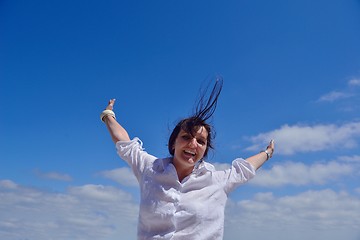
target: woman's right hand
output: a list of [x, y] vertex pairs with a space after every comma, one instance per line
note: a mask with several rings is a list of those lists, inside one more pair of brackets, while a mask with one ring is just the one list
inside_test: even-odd
[[[119, 141], [129, 141], [130, 139], [128, 134], [126, 130], [116, 121], [115, 117], [106, 117], [104, 120], [113, 141], [115, 143]], [[112, 100], [109, 100], [108, 104], [105, 109], [106, 110], [111, 110], [112, 112], [115, 103], [115, 99], [110, 99]]]
[[117, 99], [110, 99], [106, 108], [104, 109], [109, 110], [113, 110], [113, 105], [114, 107], [115, 101]]

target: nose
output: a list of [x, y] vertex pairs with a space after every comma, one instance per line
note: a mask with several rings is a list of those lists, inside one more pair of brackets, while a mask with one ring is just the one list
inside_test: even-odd
[[191, 140], [190, 138], [189, 145], [191, 147], [197, 147], [198, 144], [196, 138], [192, 138]]

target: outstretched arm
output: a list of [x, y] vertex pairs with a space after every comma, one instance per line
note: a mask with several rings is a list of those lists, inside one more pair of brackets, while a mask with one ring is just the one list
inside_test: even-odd
[[257, 154], [246, 159], [256, 170], [260, 168], [267, 160], [271, 158], [274, 152], [274, 146], [275, 148], [274, 142], [275, 141], [271, 140], [265, 151], [263, 151]]
[[116, 120], [114, 115], [110, 113], [112, 112], [115, 101], [115, 99], [111, 99], [108, 104], [104, 112], [103, 113], [107, 110], [109, 110], [110, 114], [104, 114], [104, 117], [103, 115], [102, 119], [106, 125], [109, 132], [114, 143], [118, 142], [119, 141], [130, 141], [130, 138], [127, 132]]

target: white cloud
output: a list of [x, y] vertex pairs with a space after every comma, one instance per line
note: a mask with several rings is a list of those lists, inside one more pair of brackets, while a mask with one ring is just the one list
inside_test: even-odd
[[119, 168], [111, 170], [105, 171], [100, 172], [99, 174], [104, 177], [112, 180], [125, 186], [137, 187], [140, 185], [139, 184], [136, 178], [132, 172], [130, 168], [126, 167], [122, 168]]
[[72, 181], [72, 177], [70, 175], [56, 172], [43, 172], [38, 169], [37, 169], [33, 171], [35, 172], [35, 174], [40, 177], [46, 179], [56, 180], [61, 181]]
[[351, 79], [348, 83], [349, 86], [360, 86], [360, 79]]
[[17, 184], [12, 181], [8, 180], [1, 180], [0, 183], [0, 190], [1, 188], [8, 189], [15, 189], [19, 186]]
[[23, 239], [52, 240], [72, 239], [76, 240], [99, 239], [117, 240], [118, 239], [136, 239], [136, 227], [138, 210], [138, 206], [129, 194], [119, 189], [113, 187], [97, 185], [88, 185], [72, 187], [65, 193], [47, 192], [21, 186], [9, 180], [0, 180], [0, 239], [14, 240]]
[[341, 99], [350, 97], [354, 96], [351, 93], [338, 91], [333, 91], [331, 92], [326, 94], [320, 97], [318, 101], [323, 102], [332, 102]]
[[238, 239], [229, 237], [241, 234], [242, 238], [250, 240], [262, 239], [275, 240], [289, 239], [293, 240], [312, 239], [321, 239], [336, 240], [340, 239], [357, 240], [360, 235], [360, 199], [345, 192], [338, 192], [328, 189], [319, 191], [308, 191], [292, 196], [277, 197], [270, 193], [260, 193], [250, 200], [243, 200], [235, 203], [230, 201], [227, 206], [226, 213], [225, 235], [227, 239]]
[[219, 163], [215, 162], [217, 163], [211, 163], [214, 165], [215, 169], [219, 171], [224, 170], [226, 170], [231, 168], [231, 164], [225, 163]]
[[360, 163], [360, 155], [355, 155], [351, 156], [340, 156], [339, 155], [338, 160], [346, 162], [355, 163]]
[[281, 165], [274, 165], [271, 169], [267, 170], [263, 169], [259, 171], [257, 175], [254, 179], [250, 181], [250, 184], [259, 185], [257, 186], [275, 187], [287, 185], [303, 186], [312, 184], [321, 185], [328, 183], [336, 182], [336, 180], [349, 176], [359, 170], [359, 166], [354, 166], [353, 164], [340, 162], [336, 161], [332, 161], [327, 163], [315, 163], [311, 165], [306, 165], [301, 162], [289, 162], [281, 163]]
[[311, 152], [320, 151], [328, 149], [347, 148], [354, 148], [358, 146], [356, 139], [360, 136], [360, 122], [353, 122], [338, 126], [333, 124], [325, 125], [320, 124], [320, 125], [309, 126], [303, 125], [295, 125], [293, 126], [285, 125], [280, 128], [270, 132], [260, 134], [249, 138], [253, 145], [247, 148], [247, 150], [257, 150], [263, 148], [263, 145], [267, 144], [270, 139], [275, 139], [276, 149], [276, 154], [282, 154], [289, 155], [298, 152]]
[[[343, 99], [354, 97], [356, 97], [358, 94], [355, 88], [359, 86], [360, 86], [360, 79], [354, 78], [347, 82], [347, 87], [341, 91], [337, 91], [335, 90], [325, 94], [316, 101], [321, 102], [334, 102]], [[347, 105], [340, 107], [344, 111], [351, 111], [352, 109], [352, 103], [357, 100], [355, 98], [349, 106], [349, 102]]]

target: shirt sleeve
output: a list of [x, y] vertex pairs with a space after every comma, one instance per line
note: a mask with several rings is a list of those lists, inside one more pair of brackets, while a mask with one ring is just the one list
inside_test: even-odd
[[129, 141], [119, 141], [116, 143], [116, 147], [118, 155], [124, 160], [128, 163], [136, 177], [139, 180], [146, 167], [153, 163], [153, 161], [157, 158], [147, 153], [142, 146], [142, 142], [139, 138], [135, 137], [135, 138]]
[[230, 169], [224, 171], [224, 176], [225, 184], [224, 189], [225, 187], [225, 192], [228, 194], [241, 184], [245, 183], [254, 177], [256, 173], [255, 168], [247, 161], [241, 158], [238, 158], [233, 161]]

